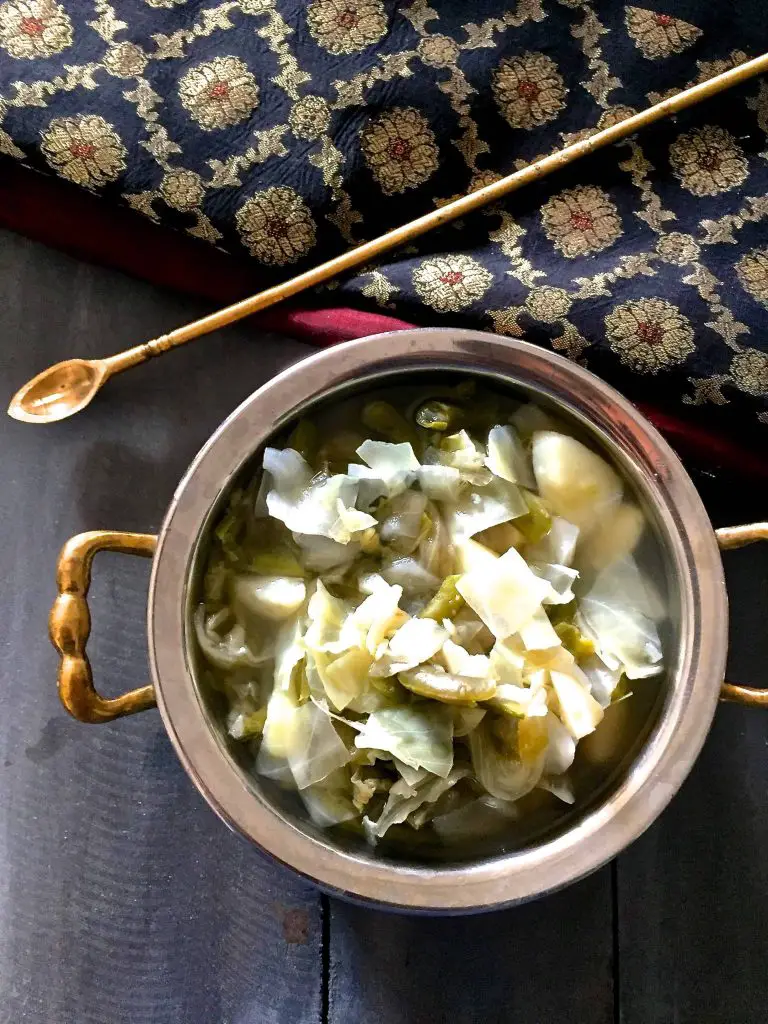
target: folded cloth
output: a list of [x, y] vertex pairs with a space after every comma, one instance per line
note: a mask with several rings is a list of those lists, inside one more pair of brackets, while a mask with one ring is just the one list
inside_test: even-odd
[[[12, 166], [0, 178], [0, 224], [92, 262], [109, 265], [166, 287], [203, 297], [219, 305], [244, 298], [258, 287], [258, 271], [250, 260], [238, 260], [204, 244], [136, 217], [120, 207], [103, 204], [98, 198], [55, 179]], [[739, 479], [768, 479], [768, 453], [756, 450], [741, 437], [726, 436], [646, 401], [637, 403], [645, 414], [666, 436], [690, 466], [717, 471], [721, 483], [729, 473]], [[253, 318], [262, 327], [322, 346], [413, 326], [405, 321], [376, 312], [346, 307], [307, 308], [284, 303]]]
[[[670, 9], [570, 0], [478, 0], [473, 4], [350, 0], [153, 0], [132, 4], [5, 0], [0, 5], [0, 152], [230, 252], [252, 258], [254, 285], [275, 283], [678, 90], [768, 49], [768, 25], [761, 0], [726, 6], [705, 0], [678, 0]], [[759, 451], [768, 426], [768, 170], [765, 160], [768, 119], [768, 83], [754, 81], [514, 195], [506, 202], [423, 238], [345, 282], [328, 285], [314, 299], [428, 323], [474, 326], [529, 338], [584, 363], [627, 393], [725, 435], [737, 431], [745, 449]]]

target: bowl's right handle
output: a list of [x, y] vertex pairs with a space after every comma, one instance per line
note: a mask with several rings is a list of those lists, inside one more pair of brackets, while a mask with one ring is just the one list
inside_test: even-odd
[[[723, 550], [741, 547], [763, 540], [768, 540], [768, 522], [721, 528], [715, 531], [719, 546]], [[731, 701], [750, 706], [759, 706], [768, 707], [768, 689], [759, 689], [732, 684], [725, 682], [722, 687], [721, 694], [721, 700]]]
[[87, 596], [91, 580], [92, 560], [99, 550], [108, 550], [153, 557], [158, 537], [152, 535], [110, 531], [92, 531], [77, 535], [66, 542], [60, 553], [57, 568], [58, 593], [50, 613], [49, 630], [52, 642], [61, 656], [58, 678], [59, 696], [67, 711], [80, 722], [101, 723], [156, 706], [153, 687], [149, 685], [126, 693], [112, 699], [102, 697], [94, 688], [91, 667], [85, 651], [91, 625]]

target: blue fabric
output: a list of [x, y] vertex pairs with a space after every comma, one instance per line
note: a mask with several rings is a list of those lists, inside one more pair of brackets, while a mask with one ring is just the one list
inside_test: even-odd
[[[495, 0], [395, 3], [378, 0], [225, 0], [121, 0], [6, 0], [0, 6], [0, 152], [136, 208], [142, 214], [262, 263], [264, 284], [277, 282], [658, 99], [768, 49], [768, 20], [762, 0], [731, 4], [686, 0], [646, 8], [571, 0]], [[737, 427], [760, 443], [768, 422], [768, 139], [768, 82], [753, 81], [521, 192], [503, 204], [422, 239], [322, 296], [428, 323], [470, 325], [531, 338], [583, 362], [631, 395], [675, 405], [724, 428]]]

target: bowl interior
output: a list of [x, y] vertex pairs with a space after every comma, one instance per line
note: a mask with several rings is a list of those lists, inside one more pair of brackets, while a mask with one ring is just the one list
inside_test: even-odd
[[[579, 743], [571, 775], [577, 802], [569, 807], [551, 794], [538, 789], [520, 802], [520, 816], [485, 836], [457, 839], [447, 843], [430, 830], [395, 829], [373, 850], [359, 834], [341, 827], [321, 831], [310, 822], [298, 796], [253, 773], [254, 756], [250, 746], [230, 740], [223, 725], [226, 706], [223, 697], [206, 682], [206, 674], [194, 641], [190, 643], [190, 665], [198, 697], [223, 754], [256, 798], [267, 802], [295, 828], [315, 840], [361, 859], [418, 866], [433, 865], [463, 866], [539, 845], [575, 828], [594, 808], [608, 801], [627, 776], [658, 720], [667, 695], [668, 680], [674, 679], [680, 629], [680, 591], [670, 565], [668, 542], [656, 507], [649, 497], [640, 468], [606, 435], [587, 422], [576, 410], [498, 374], [449, 370], [412, 369], [377, 375], [338, 387], [309, 402], [276, 425], [269, 442], [281, 447], [299, 415], [323, 414], [324, 420], [342, 428], [353, 421], [363, 402], [375, 397], [394, 398], [401, 407], [426, 390], [436, 394], [469, 376], [482, 377], [484, 387], [491, 388], [510, 400], [532, 401], [557, 417], [568, 431], [607, 458], [621, 475], [627, 489], [644, 511], [648, 524], [637, 558], [667, 603], [668, 617], [661, 631], [667, 671], [659, 676], [632, 683], [632, 696], [611, 706], [597, 730]], [[231, 491], [260, 472], [262, 448], [256, 450], [214, 502], [195, 548], [187, 596], [187, 638], [195, 637], [190, 620], [201, 598], [202, 579], [209, 551], [211, 531], [221, 515]]]

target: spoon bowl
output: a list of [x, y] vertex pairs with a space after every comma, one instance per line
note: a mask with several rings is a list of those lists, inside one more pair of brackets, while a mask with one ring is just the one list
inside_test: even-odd
[[17, 420], [33, 423], [47, 423], [59, 421], [78, 412], [87, 406], [110, 374], [110, 368], [106, 359], [93, 360], [74, 358], [56, 364], [43, 371], [28, 382], [15, 394], [8, 408], [8, 414]]

